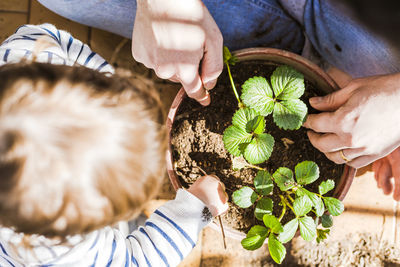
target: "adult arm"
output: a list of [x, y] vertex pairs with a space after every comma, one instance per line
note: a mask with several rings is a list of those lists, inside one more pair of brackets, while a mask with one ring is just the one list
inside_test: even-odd
[[214, 20], [203, 3], [199, 0], [138, 0], [135, 21], [132, 36], [132, 53], [134, 58], [149, 68], [154, 69], [157, 75], [161, 78], [181, 83], [190, 98], [194, 98], [203, 105], [209, 105], [210, 97], [207, 91], [215, 86], [217, 78], [222, 71], [223, 66], [222, 49], [222, 36]]
[[[397, 74], [374, 76], [352, 80], [349, 84], [342, 89], [329, 95], [322, 97], [315, 97], [310, 99], [310, 104], [315, 108], [323, 112], [319, 114], [310, 114], [305, 122], [304, 126], [312, 130], [308, 132], [309, 139], [314, 146], [325, 154], [330, 159], [339, 164], [346, 163], [351, 166], [357, 168], [365, 166], [374, 161], [387, 155], [399, 146], [400, 142], [400, 108], [398, 103], [400, 103], [400, 73]], [[349, 161], [345, 162], [340, 152], [340, 150]]]

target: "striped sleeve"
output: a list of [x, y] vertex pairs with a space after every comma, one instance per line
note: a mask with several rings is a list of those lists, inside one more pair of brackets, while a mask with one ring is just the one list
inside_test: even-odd
[[[111, 65], [99, 55], [91, 50], [88, 45], [75, 38], [68, 32], [61, 30], [50, 24], [43, 24], [41, 25], [24, 25], [17, 29], [16, 33], [12, 35], [1, 44], [0, 49], [0, 65], [12, 62], [18, 62], [24, 59], [31, 59], [35, 50], [38, 50], [38, 46], [41, 46], [36, 56], [36, 61], [54, 64], [72, 65], [77, 64], [103, 72], [108, 72], [113, 73], [114, 71]], [[39, 39], [42, 41], [40, 45], [37, 44]]]
[[200, 231], [211, 222], [211, 215], [203, 202], [190, 193], [180, 188], [175, 199], [166, 203], [152, 214], [145, 224], [125, 237], [118, 229], [108, 228], [105, 241], [102, 246], [97, 246], [98, 254], [94, 259], [91, 266], [155, 266], [159, 267], [166, 266], [177, 266], [189, 253], [193, 248], [197, 242]]
[[164, 205], [154, 212], [144, 225], [127, 237], [127, 242], [131, 256], [131, 262], [135, 263], [139, 266], [176, 266], [192, 250], [196, 243], [200, 232], [211, 220], [211, 216], [208, 216], [209, 212], [204, 203], [185, 190], [179, 189], [175, 200], [169, 202]]

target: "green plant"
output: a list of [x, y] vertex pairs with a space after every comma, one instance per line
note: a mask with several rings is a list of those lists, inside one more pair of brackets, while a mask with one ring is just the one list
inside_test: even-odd
[[[244, 82], [242, 86], [242, 94], [240, 99], [234, 84], [229, 65], [237, 63], [235, 58], [224, 46], [224, 59], [233, 90], [239, 103], [239, 108], [232, 117], [232, 125], [225, 130], [223, 138], [225, 147], [234, 157], [232, 161], [232, 169], [237, 170], [245, 168], [252, 168], [258, 170], [252, 186], [245, 186], [234, 192], [232, 196], [233, 202], [241, 208], [255, 207], [254, 216], [264, 225], [256, 225], [251, 228], [242, 242], [243, 247], [250, 250], [259, 249], [268, 237], [268, 245], [271, 256], [275, 262], [281, 263], [287, 253], [283, 244], [289, 242], [294, 236], [299, 228], [303, 240], [310, 241], [315, 238], [319, 242], [327, 237], [333, 222], [332, 216], [338, 216], [343, 212], [344, 207], [340, 200], [324, 195], [335, 187], [334, 181], [329, 179], [320, 183], [316, 194], [306, 189], [306, 185], [316, 182], [319, 177], [319, 169], [316, 163], [309, 161], [300, 162], [295, 166], [294, 173], [290, 168], [280, 167], [271, 175], [268, 170], [257, 165], [267, 160], [273, 151], [274, 141], [273, 137], [265, 132], [266, 128], [265, 117], [272, 113], [274, 122], [282, 129], [296, 130], [300, 128], [307, 114], [307, 107], [299, 98], [304, 94], [304, 76], [289, 66], [278, 66], [270, 77], [271, 85], [264, 77], [253, 77]], [[281, 208], [279, 217], [273, 216], [274, 206], [273, 200], [269, 197], [273, 192], [275, 185], [279, 189], [278, 194], [280, 200], [278, 204]], [[287, 224], [281, 224], [285, 217]]]

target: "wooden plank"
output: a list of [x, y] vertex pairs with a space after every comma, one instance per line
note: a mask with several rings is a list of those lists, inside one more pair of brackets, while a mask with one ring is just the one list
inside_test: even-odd
[[11, 35], [15, 32], [18, 27], [24, 24], [26, 24], [28, 18], [27, 14], [20, 13], [4, 12], [0, 12], [0, 43], [2, 42]]
[[29, 4], [29, 0], [1, 0], [0, 3], [0, 11], [5, 11], [24, 12], [28, 12]]
[[57, 28], [68, 31], [75, 37], [86, 43], [88, 42], [89, 31], [89, 27], [72, 21], [62, 17], [56, 14], [40, 4], [36, 0], [32, 0], [31, 4], [30, 17], [29, 24], [36, 24], [49, 23], [54, 24]]

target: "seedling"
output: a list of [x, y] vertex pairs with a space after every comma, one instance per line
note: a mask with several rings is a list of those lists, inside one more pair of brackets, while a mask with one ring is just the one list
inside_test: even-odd
[[[251, 228], [241, 243], [245, 249], [252, 250], [260, 248], [268, 237], [268, 246], [271, 256], [275, 262], [281, 263], [285, 257], [286, 250], [283, 244], [289, 242], [294, 236], [298, 229], [302, 238], [307, 241], [315, 239], [319, 242], [327, 237], [333, 222], [332, 216], [338, 216], [343, 212], [344, 207], [340, 200], [324, 195], [335, 187], [334, 181], [329, 179], [320, 183], [316, 194], [306, 189], [305, 185], [311, 184], [317, 181], [319, 177], [319, 168], [315, 162], [305, 161], [298, 163], [293, 170], [285, 167], [280, 167], [271, 175], [268, 170], [256, 165], [266, 161], [272, 154], [274, 143], [274, 138], [266, 132], [265, 117], [272, 113], [274, 122], [283, 130], [296, 130], [300, 128], [307, 116], [307, 107], [299, 98], [303, 95], [305, 87], [303, 75], [290, 66], [280, 66], [275, 69], [269, 81], [263, 77], [253, 77], [244, 82], [242, 86], [242, 94], [240, 99], [234, 84], [229, 65], [237, 62], [235, 58], [224, 46], [224, 61], [227, 66], [228, 73], [239, 108], [232, 117], [232, 125], [225, 130], [223, 138], [225, 148], [234, 156], [232, 160], [232, 169], [237, 170], [245, 168], [252, 168], [258, 170], [252, 186], [245, 186], [234, 192], [232, 196], [233, 202], [241, 208], [255, 207], [254, 216], [263, 225], [256, 225]], [[274, 204], [271, 198], [275, 185], [278, 189], [280, 212], [279, 218], [273, 215]], [[288, 222], [283, 225], [282, 221], [285, 217]]]

